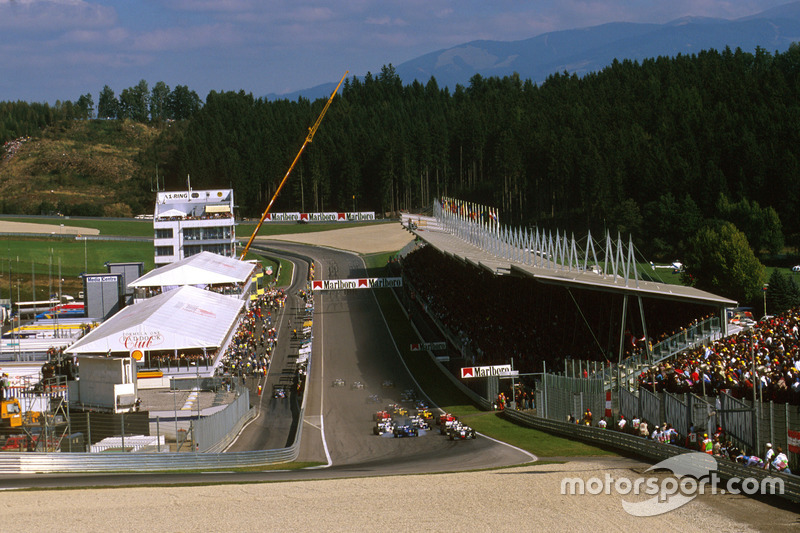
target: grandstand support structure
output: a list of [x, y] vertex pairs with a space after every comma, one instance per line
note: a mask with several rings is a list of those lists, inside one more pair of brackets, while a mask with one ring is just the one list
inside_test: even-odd
[[[447, 198], [434, 201], [433, 219], [424, 224], [411, 222], [421, 218], [413, 214], [403, 218], [403, 225], [420, 239], [444, 254], [490, 272], [496, 276], [509, 275], [530, 278], [539, 283], [561, 286], [566, 288], [614, 293], [622, 297], [622, 313], [619, 331], [617, 367], [628, 366], [622, 365], [624, 353], [629, 300], [635, 298], [645, 339], [649, 338], [643, 303], [644, 298], [669, 300], [689, 304], [700, 305], [716, 309], [719, 317], [725, 317], [725, 308], [737, 306], [736, 301], [691, 287], [662, 283], [642, 278], [636, 258], [636, 249], [630, 236], [625, 242], [619, 233], [614, 239], [608, 231], [601, 242], [596, 242], [589, 231], [584, 242], [562, 231], [548, 231], [538, 228], [516, 228], [500, 225], [497, 208]], [[639, 364], [652, 364], [656, 358], [648, 341]], [[719, 320], [721, 336], [726, 335], [726, 320]], [[613, 388], [620, 389], [622, 379], [618, 372]]]

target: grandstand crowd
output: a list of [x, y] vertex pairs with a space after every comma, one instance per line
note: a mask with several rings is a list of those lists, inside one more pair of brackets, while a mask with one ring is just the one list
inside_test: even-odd
[[[400, 260], [405, 288], [410, 298], [424, 307], [465, 345], [464, 354], [471, 364], [507, 364], [512, 357], [519, 372], [541, 372], [545, 363], [548, 370], [564, 369], [564, 359], [578, 359], [606, 364], [617, 361], [619, 316], [622, 305], [620, 296], [594, 291], [569, 291], [563, 287], [533, 283], [528, 279], [512, 276], [498, 276], [484, 269], [474, 267], [440, 253], [429, 246], [420, 246]], [[655, 303], [648, 313], [648, 325], [656, 339], [661, 336], [658, 332], [676, 332], [695, 318], [677, 303], [664, 301]], [[640, 342], [626, 343], [626, 354], [633, 354], [644, 345]], [[629, 332], [629, 337], [634, 341], [642, 336]], [[714, 311], [710, 308], [702, 308], [701, 315]]]
[[737, 398], [752, 398], [754, 385], [758, 396], [763, 400], [800, 405], [800, 310], [793, 309], [759, 323], [750, 331], [742, 331], [711, 343], [679, 354], [671, 360], [640, 374], [640, 385], [652, 390], [676, 393], [692, 392], [696, 394], [715, 395], [722, 390]]
[[[542, 362], [555, 371], [562, 369], [565, 359], [600, 360], [605, 364], [617, 357], [604, 355], [583, 319], [592, 316], [591, 330], [601, 331], [614, 309], [602, 295], [593, 300], [591, 296], [573, 294], [577, 305], [572, 305], [562, 288], [538, 288], [523, 278], [499, 276], [448, 257], [424, 245], [409, 254], [401, 262], [411, 298], [422, 305], [460, 340], [473, 364], [507, 364], [512, 356], [520, 372], [542, 371]], [[639, 375], [640, 385], [651, 390], [712, 395], [724, 390], [736, 398], [752, 398], [753, 385], [763, 400], [800, 405], [800, 310], [791, 310], [756, 325], [752, 332], [744, 331], [681, 354]], [[655, 338], [660, 340], [697, 320], [682, 313], [684, 327], [662, 318], [672, 310], [666, 308], [647, 317]], [[643, 348], [643, 340], [630, 333], [626, 354], [634, 354]], [[752, 373], [751, 348], [755, 359], [755, 377]], [[553, 290], [562, 292], [553, 298]]]

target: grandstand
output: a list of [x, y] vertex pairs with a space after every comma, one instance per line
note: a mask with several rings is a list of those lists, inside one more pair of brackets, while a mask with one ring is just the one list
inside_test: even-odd
[[[651, 363], [707, 339], [709, 334], [726, 335], [725, 308], [736, 306], [735, 301], [694, 288], [646, 281], [638, 274], [632, 242], [613, 241], [607, 234], [604, 245], [597, 245], [589, 234], [583, 246], [564, 235], [507, 228], [495, 223], [491, 208], [450, 200], [434, 203], [433, 217], [405, 216], [402, 223], [430, 250], [403, 266], [411, 286], [429, 283], [448, 285], [453, 299], [478, 299], [501, 319], [477, 335], [469, 335], [471, 339], [494, 339], [472, 355], [477, 361], [496, 362], [515, 354], [528, 370], [541, 370], [541, 360], [559, 368], [565, 358], [621, 363], [623, 359], [642, 351], [642, 364]], [[694, 337], [682, 334], [682, 328], [700, 318], [714, 316], [713, 325]], [[451, 279], [433, 281], [426, 278], [425, 268], [430, 273], [457, 273], [461, 277], [459, 286], [454, 286]], [[501, 305], [496, 305], [469, 292], [476, 287], [497, 298]], [[509, 349], [508, 336], [515, 337], [520, 344]], [[506, 330], [498, 336], [497, 327], [503, 327], [503, 319], [509, 320]], [[509, 308], [511, 302], [514, 309], [507, 318], [503, 307]], [[637, 304], [638, 312], [628, 310], [632, 302]], [[474, 316], [467, 320], [490, 320], [486, 317]]]

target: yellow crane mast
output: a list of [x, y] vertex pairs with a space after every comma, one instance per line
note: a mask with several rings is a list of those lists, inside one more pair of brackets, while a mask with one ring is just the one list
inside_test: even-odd
[[300, 157], [307, 145], [313, 141], [313, 137], [321, 123], [321, 122], [349, 71], [347, 70], [331, 95], [313, 126], [309, 128], [309, 132], [304, 142], [274, 194], [250, 238], [241, 255], [240, 260], [244, 260], [247, 253], [271, 208]]

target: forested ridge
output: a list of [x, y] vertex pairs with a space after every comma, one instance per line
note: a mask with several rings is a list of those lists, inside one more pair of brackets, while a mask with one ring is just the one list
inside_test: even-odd
[[[440, 88], [434, 79], [404, 85], [390, 64], [377, 73], [347, 79], [273, 210], [277, 211], [368, 210], [387, 212], [429, 206], [440, 194], [499, 207], [503, 223], [585, 232], [630, 234], [646, 256], [671, 260], [685, 249], [687, 241], [710, 219], [731, 221], [745, 236], [756, 253], [781, 252], [785, 242], [796, 247], [800, 132], [800, 47], [793, 45], [786, 53], [717, 51], [637, 62], [617, 61], [603, 71], [582, 77], [555, 73], [539, 86], [516, 76], [472, 79], [468, 87]], [[116, 98], [106, 85], [100, 94], [103, 105], [94, 112], [91, 95], [52, 108], [46, 104], [0, 103], [0, 140], [32, 135], [61, 120], [80, 120], [95, 116], [155, 122], [164, 132], [139, 158], [138, 185], [128, 199], [134, 212], [152, 203], [152, 174], [157, 165], [168, 189], [185, 188], [188, 174], [193, 187], [233, 187], [241, 216], [257, 216], [263, 210], [323, 106], [325, 100], [269, 101], [244, 92], [210, 92], [203, 103], [185, 86], [177, 96], [160, 82], [149, 92], [145, 81]], [[158, 86], [158, 108], [151, 104]], [[188, 107], [174, 108], [182, 100]]]

